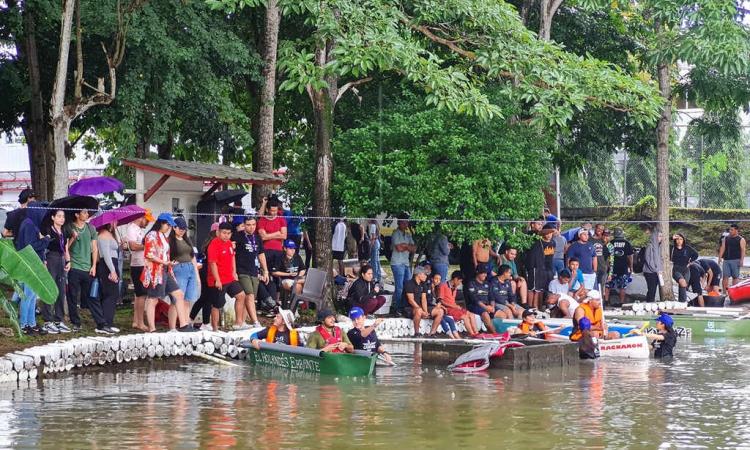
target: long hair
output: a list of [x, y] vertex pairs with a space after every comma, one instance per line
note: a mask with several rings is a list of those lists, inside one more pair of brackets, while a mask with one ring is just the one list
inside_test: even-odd
[[[170, 247], [170, 258], [173, 259], [176, 257], [176, 252], [177, 242], [176, 233], [174, 230], [169, 234], [168, 240]], [[188, 244], [190, 248], [190, 253], [191, 257], [195, 256], [194, 246], [186, 231], [182, 238], [186, 244]]]
[[149, 234], [149, 233], [153, 231], [160, 232], [161, 229], [164, 224], [167, 224], [167, 221], [159, 219], [157, 219], [152, 225], [149, 229], [144, 235], [144, 240], [141, 241], [142, 245], [145, 240], [145, 236]]

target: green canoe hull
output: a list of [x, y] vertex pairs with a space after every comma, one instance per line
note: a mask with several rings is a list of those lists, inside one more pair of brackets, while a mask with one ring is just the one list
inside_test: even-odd
[[[750, 319], [737, 319], [717, 316], [713, 317], [681, 315], [672, 315], [676, 327], [682, 327], [691, 329], [691, 335], [695, 337], [716, 337], [720, 336], [729, 337], [750, 337]], [[618, 319], [624, 321], [637, 322], [650, 321], [653, 326], [657, 316], [611, 316], [607, 315], [607, 319]]]
[[285, 346], [277, 344], [262, 345], [260, 351], [250, 347], [247, 358], [254, 364], [275, 367], [298, 372], [317, 373], [327, 375], [350, 377], [364, 377], [373, 375], [377, 359], [377, 355], [335, 353], [316, 351], [311, 349], [289, 348], [293, 351], [286, 351]]

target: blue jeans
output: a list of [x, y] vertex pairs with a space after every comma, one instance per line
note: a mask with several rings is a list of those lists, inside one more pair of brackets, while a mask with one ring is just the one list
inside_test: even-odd
[[405, 304], [402, 297], [404, 283], [412, 278], [411, 268], [407, 265], [396, 264], [398, 265], [390, 265], [393, 273], [395, 287], [392, 304], [395, 306], [396, 311], [403, 311], [406, 305]]
[[441, 275], [441, 281], [444, 282], [448, 281], [448, 274], [449, 266], [448, 264], [438, 263], [434, 263], [432, 266], [433, 269], [433, 273], [436, 273]]
[[19, 322], [21, 329], [27, 326], [36, 327], [35, 313], [37, 296], [27, 285], [22, 284], [24, 295], [23, 299], [16, 293], [14, 293], [12, 300], [18, 303], [20, 299], [19, 310], [20, 318]]
[[200, 282], [197, 277], [195, 267], [192, 262], [182, 262], [184, 263], [179, 263], [173, 267], [174, 276], [180, 289], [184, 294], [185, 300], [192, 303], [198, 299], [198, 283]]
[[565, 264], [564, 259], [554, 259], [553, 262], [554, 276], [557, 277], [560, 271], [564, 269], [565, 268]]
[[370, 260], [370, 264], [373, 270], [374, 276], [374, 280], [378, 282], [381, 280], [381, 275], [380, 252], [380, 240], [376, 239], [371, 245]]
[[442, 320], [441, 323], [441, 327], [445, 333], [452, 332], [456, 332], [457, 330], [455, 323], [455, 320], [451, 317], [447, 315], [445, 315]]

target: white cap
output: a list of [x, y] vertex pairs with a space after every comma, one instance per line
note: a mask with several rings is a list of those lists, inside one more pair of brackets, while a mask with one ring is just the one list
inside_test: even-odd
[[597, 290], [589, 290], [587, 294], [587, 299], [601, 300], [602, 298], [601, 293]]
[[290, 310], [285, 310], [280, 308], [279, 310], [279, 314], [280, 314], [284, 322], [287, 329], [293, 329], [294, 315]]

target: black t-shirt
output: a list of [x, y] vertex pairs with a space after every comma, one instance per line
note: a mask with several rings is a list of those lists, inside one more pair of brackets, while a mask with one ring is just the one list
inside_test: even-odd
[[49, 253], [57, 253], [63, 255], [65, 254], [65, 248], [66, 240], [64, 234], [64, 232], [58, 233], [53, 226], [48, 228], [42, 232], [51, 238], [47, 248]]
[[[288, 329], [283, 332], [277, 331], [274, 337], [274, 343], [280, 344], [291, 345], [290, 331]], [[257, 333], [256, 337], [260, 340], [265, 341], [268, 335], [269, 328], [265, 328]]]
[[[277, 272], [296, 273], [307, 269], [299, 254], [295, 253], [291, 259], [288, 259], [284, 253], [280, 254], [275, 254], [270, 264], [271, 268], [269, 270], [272, 272]], [[281, 276], [280, 279], [291, 279], [296, 278], [293, 276]]]
[[505, 281], [506, 282], [502, 282], [496, 277], [492, 279], [490, 285], [490, 289], [489, 300], [497, 304], [502, 304], [504, 305], [513, 302], [513, 293], [510, 279]]
[[350, 341], [355, 349], [369, 351], [373, 353], [376, 353], [381, 344], [374, 330], [365, 337], [363, 337], [360, 330], [356, 328], [352, 328], [347, 333]]
[[488, 281], [480, 282], [475, 279], [469, 281], [466, 285], [465, 293], [464, 293], [467, 304], [479, 305], [480, 302], [486, 305], [489, 304], [489, 297], [490, 287]]
[[413, 294], [413, 298], [417, 305], [421, 307], [421, 298], [422, 293], [426, 293], [425, 286], [427, 282], [421, 283], [423, 284], [418, 284], [414, 278], [413, 278], [404, 283], [403, 290], [403, 300], [404, 304], [408, 307], [412, 306], [408, 300], [407, 294]]
[[721, 269], [717, 262], [709, 259], [700, 259], [697, 261], [703, 269], [706, 273], [709, 269], [713, 272], [713, 277], [717, 277], [721, 275]]
[[688, 266], [691, 261], [698, 259], [698, 253], [691, 247], [683, 244], [683, 247], [679, 249], [673, 246], [671, 250], [670, 258], [674, 265], [684, 267]]
[[236, 243], [235, 252], [235, 256], [237, 273], [253, 276], [258, 276], [260, 265], [258, 258], [259, 255], [264, 253], [262, 240], [257, 233], [250, 235], [244, 232], [233, 234], [232, 241]]
[[633, 248], [629, 241], [622, 238], [616, 238], [611, 241], [613, 249], [613, 274], [618, 275], [624, 275], [628, 273], [629, 266], [628, 263], [628, 257], [634, 254]]
[[15, 243], [19, 233], [19, 229], [21, 224], [25, 219], [27, 215], [28, 210], [25, 208], [18, 208], [14, 210], [7, 213], [4, 228], [12, 232], [13, 234], [13, 239], [14, 243]]
[[658, 358], [673, 357], [673, 351], [676, 345], [677, 339], [677, 334], [673, 331], [664, 334], [664, 340], [657, 340], [653, 341], [654, 353], [654, 358]]
[[694, 262], [689, 265], [691, 281], [692, 284], [693, 280], [698, 280], [702, 277], [706, 275], [706, 272], [704, 268], [699, 263], [695, 262]]
[[434, 288], [430, 282], [428, 281], [423, 284], [424, 286], [424, 292], [426, 293], [428, 306], [435, 306], [437, 305], [437, 301], [435, 297], [435, 293]]

